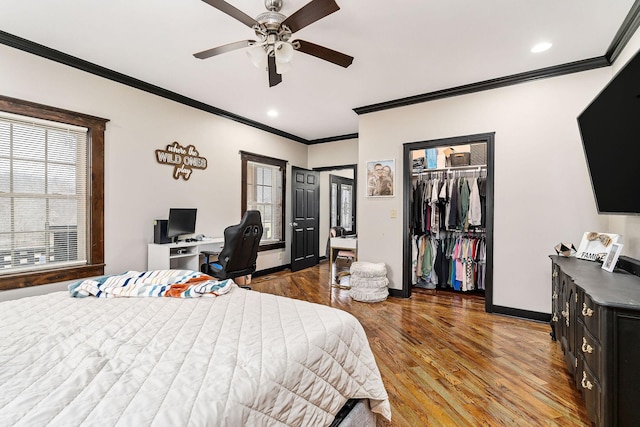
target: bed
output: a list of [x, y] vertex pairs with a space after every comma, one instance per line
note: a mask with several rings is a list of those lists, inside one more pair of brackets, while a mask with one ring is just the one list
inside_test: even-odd
[[122, 298], [72, 298], [67, 291], [0, 303], [0, 425], [25, 426], [48, 425], [211, 426], [329, 426], [346, 402], [357, 399], [374, 413], [390, 420], [391, 414], [386, 391], [362, 326], [352, 315], [338, 309], [283, 297], [246, 290], [231, 284], [223, 295], [197, 298], [136, 297]]

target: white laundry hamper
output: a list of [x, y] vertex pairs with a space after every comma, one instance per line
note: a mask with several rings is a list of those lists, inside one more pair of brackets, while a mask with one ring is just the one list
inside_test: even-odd
[[353, 300], [364, 302], [378, 302], [386, 300], [388, 296], [388, 280], [386, 276], [386, 267], [384, 263], [379, 263], [363, 262], [357, 261], [352, 264], [350, 268], [350, 284], [349, 294]]

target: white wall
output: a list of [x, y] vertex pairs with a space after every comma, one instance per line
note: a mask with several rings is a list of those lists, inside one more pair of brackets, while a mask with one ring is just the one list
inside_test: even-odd
[[540, 80], [493, 90], [362, 115], [359, 122], [359, 175], [358, 202], [359, 260], [386, 263], [392, 288], [402, 289], [402, 245], [403, 233], [402, 214], [392, 219], [391, 210], [403, 211], [403, 187], [401, 181], [396, 184], [397, 196], [392, 198], [365, 198], [366, 161], [396, 159], [396, 177], [403, 177], [403, 143], [490, 132], [495, 132], [494, 285], [493, 301], [495, 305], [547, 313], [551, 312], [550, 263], [547, 257], [559, 241], [578, 243], [584, 230], [605, 230], [608, 219], [597, 215], [576, 118], [611, 76], [611, 68], [605, 68], [560, 77]]
[[[0, 44], [0, 94], [109, 119], [105, 136], [105, 270], [107, 274], [146, 269], [147, 244], [153, 241], [153, 219], [167, 218], [170, 207], [197, 207], [197, 232], [212, 236], [222, 236], [224, 228], [240, 221], [241, 199], [241, 163], [239, 149], [289, 161], [288, 176], [292, 166], [307, 167], [307, 146], [263, 131], [164, 99]], [[172, 167], [156, 163], [155, 150], [163, 148], [177, 140], [182, 146], [193, 144], [208, 161], [208, 169], [194, 171], [189, 181], [172, 179]], [[290, 257], [288, 251], [272, 251], [259, 254], [258, 270], [286, 264]], [[291, 206], [289, 201], [290, 193], [287, 189], [287, 206]]]
[[347, 165], [352, 164], [357, 164], [358, 160], [358, 139], [347, 139], [349, 140], [337, 141], [328, 143], [311, 145], [308, 148], [308, 160], [309, 168]]
[[[609, 224], [608, 231], [622, 235], [622, 243], [624, 244], [622, 254], [636, 259], [640, 259], [640, 215], [635, 216], [615, 215], [609, 216]], [[622, 52], [612, 67], [613, 73], [617, 73], [637, 52], [640, 52], [640, 30], [636, 32], [628, 44]], [[638, 197], [636, 192], [633, 197]]]

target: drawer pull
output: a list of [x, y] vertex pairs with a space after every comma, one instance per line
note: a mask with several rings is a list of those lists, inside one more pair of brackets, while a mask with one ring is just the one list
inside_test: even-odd
[[567, 327], [571, 326], [570, 325], [569, 315], [570, 315], [569, 307], [569, 303], [567, 302], [565, 303], [566, 309], [565, 311], [561, 311], [562, 316], [566, 318], [565, 322]]
[[589, 353], [589, 354], [593, 353], [593, 347], [589, 345], [588, 345], [587, 341], [585, 337], [583, 337], [583, 341], [581, 349], [582, 349], [583, 353]]
[[583, 371], [583, 377], [581, 383], [582, 387], [585, 389], [591, 390], [593, 388], [593, 384], [589, 381], [587, 379], [587, 375], [585, 371]]
[[593, 316], [594, 311], [590, 308], [587, 307], [586, 303], [583, 303], [582, 314], [582, 315], [586, 317], [590, 317]]

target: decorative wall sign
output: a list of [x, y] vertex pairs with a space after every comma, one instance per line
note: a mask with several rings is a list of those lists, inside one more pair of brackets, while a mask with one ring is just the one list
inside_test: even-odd
[[173, 178], [177, 180], [181, 177], [185, 180], [189, 180], [193, 169], [206, 169], [207, 165], [207, 159], [203, 157], [200, 157], [198, 152], [194, 146], [190, 145], [186, 147], [182, 147], [178, 142], [173, 142], [172, 144], [168, 145], [165, 150], [155, 150], [157, 162], [163, 164], [174, 166]]

